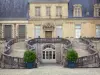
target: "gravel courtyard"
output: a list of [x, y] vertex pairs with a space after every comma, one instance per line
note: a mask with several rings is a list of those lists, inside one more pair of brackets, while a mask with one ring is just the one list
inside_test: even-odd
[[57, 65], [46, 65], [44, 66], [40, 66], [39, 68], [33, 69], [0, 69], [0, 75], [100, 75], [100, 68], [77, 68], [75, 69], [65, 68], [61, 66]]

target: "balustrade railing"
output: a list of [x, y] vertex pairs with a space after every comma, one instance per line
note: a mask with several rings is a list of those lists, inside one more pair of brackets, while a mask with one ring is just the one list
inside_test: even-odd
[[21, 41], [17, 38], [16, 39], [12, 39], [8, 41], [6, 47], [5, 45], [5, 50], [3, 54], [2, 52], [1, 59], [0, 67], [3, 68], [24, 68], [24, 65], [23, 58], [10, 56], [9, 54], [12, 52], [12, 48], [11, 48], [13, 44], [19, 42], [17, 41]]
[[[19, 69], [20, 68], [24, 68], [25, 67], [24, 63], [23, 58], [10, 56], [9, 54], [13, 51], [12, 50], [11, 46], [15, 43], [19, 41], [21, 41], [17, 38], [15, 39], [10, 39], [12, 40], [8, 41], [6, 47], [5, 45], [5, 49], [4, 53], [2, 53], [1, 57], [1, 61], [2, 61], [0, 66], [2, 67], [0, 68], [10, 68], [10, 69], [14, 68]], [[65, 49], [66, 49], [70, 47], [71, 47], [71, 42], [69, 40], [61, 38], [37, 38], [27, 41], [26, 45], [27, 49], [32, 49], [30, 50], [35, 49], [33, 46], [34, 44], [39, 43], [61, 43], [65, 44], [64, 50]]]
[[34, 38], [36, 39], [32, 39], [28, 41], [26, 45], [27, 49], [32, 49], [30, 50], [35, 49], [33, 45], [37, 43], [62, 43], [66, 45], [65, 49], [66, 48], [71, 47], [71, 42], [69, 40], [62, 38]]
[[92, 44], [91, 43], [88, 39], [81, 38], [82, 42], [85, 42], [83, 43], [87, 44], [87, 51], [91, 54], [89, 56], [85, 56], [78, 58], [77, 62], [77, 66], [80, 67], [100, 67], [100, 60], [98, 52], [94, 49]]

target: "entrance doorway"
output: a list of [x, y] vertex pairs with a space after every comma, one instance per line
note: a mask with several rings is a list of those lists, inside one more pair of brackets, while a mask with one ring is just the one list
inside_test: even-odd
[[45, 63], [56, 63], [56, 55], [55, 50], [54, 50], [51, 48], [46, 48], [46, 49], [42, 51], [42, 62]]
[[45, 31], [45, 38], [52, 38], [52, 31]]

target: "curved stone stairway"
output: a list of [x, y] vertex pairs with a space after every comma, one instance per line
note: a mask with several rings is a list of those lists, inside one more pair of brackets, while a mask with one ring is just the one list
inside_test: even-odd
[[[72, 41], [72, 46], [77, 52], [79, 56], [79, 57], [86, 56], [90, 54], [86, 49], [87, 48], [86, 44], [85, 44], [81, 42], [80, 41], [79, 39], [75, 39], [73, 40]], [[25, 50], [26, 52], [25, 42], [17, 42], [19, 43], [15, 43], [12, 47], [12, 51], [10, 55], [16, 57], [23, 57]]]
[[[77, 39], [74, 39], [70, 42], [72, 42], [72, 46], [77, 52], [79, 56], [79, 57], [86, 56], [90, 54], [86, 49], [87, 48], [86, 44], [85, 44], [79, 41], [81, 40]], [[23, 57], [25, 50], [26, 52], [25, 42], [17, 42], [19, 43], [15, 43], [12, 47], [12, 51], [13, 50], [11, 54], [9, 55], [16, 57]]]
[[87, 49], [87, 45], [83, 43], [78, 39], [73, 39], [72, 41], [72, 45], [73, 49], [77, 52], [79, 57], [86, 56], [88, 56], [90, 53], [85, 49]]
[[17, 42], [19, 43], [14, 43], [16, 44], [12, 45], [12, 51], [10, 55], [16, 57], [21, 57], [21, 59], [24, 55], [25, 50], [26, 52], [25, 42]]

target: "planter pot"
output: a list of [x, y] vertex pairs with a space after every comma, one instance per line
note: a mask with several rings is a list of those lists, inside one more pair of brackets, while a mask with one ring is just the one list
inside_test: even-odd
[[76, 68], [76, 63], [71, 61], [68, 61], [67, 67], [72, 68]]
[[37, 64], [34, 62], [32, 63], [25, 63], [26, 67], [26, 68], [30, 69], [35, 68], [37, 68]]

